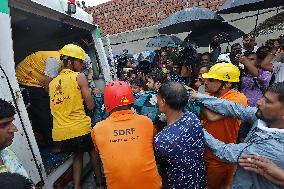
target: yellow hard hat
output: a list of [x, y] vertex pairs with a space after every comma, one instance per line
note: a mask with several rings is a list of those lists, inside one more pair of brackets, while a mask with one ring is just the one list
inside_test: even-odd
[[79, 59], [85, 61], [86, 57], [85, 51], [80, 47], [76, 45], [72, 44], [68, 44], [66, 45], [60, 50], [59, 51], [60, 54], [63, 55], [70, 57]]
[[218, 63], [214, 65], [210, 68], [209, 72], [207, 73], [202, 74], [202, 77], [206, 79], [209, 78], [210, 78], [223, 81], [232, 82], [238, 82], [240, 81], [239, 76], [240, 78], [240, 72], [239, 68], [231, 63], [225, 63], [221, 62], [223, 63]]

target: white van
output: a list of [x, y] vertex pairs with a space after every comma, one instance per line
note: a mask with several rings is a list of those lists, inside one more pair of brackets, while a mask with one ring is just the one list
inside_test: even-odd
[[[40, 149], [37, 144], [28, 116], [21, 92], [15, 76], [15, 68], [17, 64], [28, 55], [39, 50], [58, 50], [67, 42], [71, 41], [80, 36], [85, 35], [89, 35], [94, 39], [93, 57], [91, 57], [99, 74], [104, 75], [105, 82], [111, 80], [109, 67], [97, 26], [92, 21], [92, 16], [88, 14], [78, 7], [76, 7], [76, 13], [70, 14], [67, 13], [69, 2], [66, 0], [0, 0], [0, 7], [0, 97], [11, 102], [16, 106], [17, 112], [15, 123], [19, 131], [16, 133], [12, 148], [23, 164], [33, 182], [48, 189], [55, 188], [65, 188], [72, 179], [72, 158], [65, 154], [53, 155], [49, 149]], [[90, 171], [90, 166], [85, 166], [84, 172]]]

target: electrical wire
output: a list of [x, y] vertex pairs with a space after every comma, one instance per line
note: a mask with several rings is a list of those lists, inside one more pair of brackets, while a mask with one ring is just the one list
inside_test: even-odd
[[21, 124], [29, 147], [31, 151], [32, 155], [33, 158], [38, 172], [41, 180], [44, 184], [43, 174], [42, 176], [40, 165], [38, 163], [36, 159], [35, 153], [32, 147], [31, 142], [28, 136], [27, 131], [24, 125], [24, 123], [21, 115], [20, 112], [19, 108], [17, 104], [15, 95], [12, 88], [10, 81], [7, 75], [2, 66], [1, 64], [0, 67], [0, 68], [4, 75], [10, 90], [15, 107], [17, 113], [19, 117], [20, 121]]

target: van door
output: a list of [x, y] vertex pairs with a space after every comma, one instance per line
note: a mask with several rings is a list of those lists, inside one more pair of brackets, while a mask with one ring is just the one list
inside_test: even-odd
[[1, 27], [0, 44], [0, 97], [11, 102], [15, 105], [17, 112], [16, 119], [14, 122], [18, 129], [18, 131], [15, 135], [14, 141], [12, 145], [12, 148], [15, 152], [17, 156], [22, 162], [28, 173], [33, 182], [37, 183], [44, 180], [46, 176], [44, 170], [40, 155], [33, 133], [19, 88], [15, 75], [15, 67], [11, 26], [10, 9], [8, 5], [8, 0], [2, 0], [0, 4], [0, 23]]

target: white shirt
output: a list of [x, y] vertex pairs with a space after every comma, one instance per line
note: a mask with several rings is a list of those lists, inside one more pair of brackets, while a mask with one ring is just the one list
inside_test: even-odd
[[[256, 47], [255, 45], [254, 48], [252, 52], [256, 52], [258, 49], [257, 45]], [[242, 47], [242, 54], [244, 54], [247, 50], [244, 49], [244, 47]]]
[[45, 72], [44, 70], [45, 75], [51, 78], [54, 78], [58, 76], [61, 70], [61, 65], [59, 61], [55, 58], [47, 58], [45, 61]]
[[273, 61], [271, 62], [273, 66], [273, 74], [275, 75], [275, 79], [274, 83], [276, 83], [284, 81], [284, 63]]

